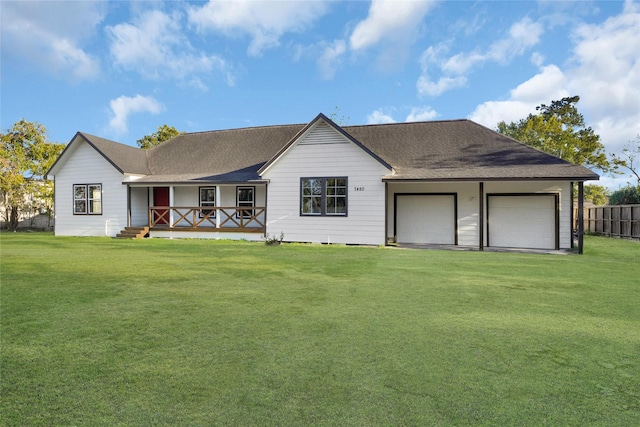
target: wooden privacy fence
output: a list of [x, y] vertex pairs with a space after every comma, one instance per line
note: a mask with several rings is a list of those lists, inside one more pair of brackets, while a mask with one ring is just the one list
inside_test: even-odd
[[[640, 205], [619, 205], [617, 206], [601, 206], [584, 208], [584, 232], [603, 235], [612, 237], [631, 238], [640, 239]], [[574, 212], [574, 221], [577, 229], [578, 213], [576, 208]]]

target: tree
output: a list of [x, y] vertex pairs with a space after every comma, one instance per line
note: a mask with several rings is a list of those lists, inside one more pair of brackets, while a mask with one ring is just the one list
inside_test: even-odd
[[573, 163], [597, 168], [606, 173], [611, 171], [613, 167], [608, 160], [599, 136], [595, 133], [591, 127], [586, 127], [583, 116], [578, 111], [576, 105], [579, 100], [579, 96], [561, 98], [559, 101], [552, 101], [551, 105], [542, 104], [536, 108], [538, 114], [532, 114], [516, 123], [512, 122], [508, 124], [503, 121], [498, 124], [498, 132], [511, 137], [531, 146]]
[[[610, 192], [606, 187], [598, 185], [588, 184], [583, 186], [584, 194], [584, 200], [592, 203], [598, 206], [605, 205], [607, 204], [607, 198]], [[574, 187], [574, 197], [577, 193], [577, 188]]]
[[630, 140], [622, 150], [622, 155], [612, 154], [612, 162], [615, 166], [629, 169], [633, 175], [635, 175], [638, 185], [640, 185], [640, 165], [635, 161], [640, 159], [640, 134], [636, 138], [636, 144], [635, 148]]
[[159, 126], [157, 131], [138, 140], [137, 139], [137, 143], [140, 148], [147, 149], [151, 148], [182, 133], [174, 127], [163, 124], [165, 125]]
[[[45, 174], [65, 147], [63, 144], [52, 143], [47, 140], [46, 129], [43, 125], [23, 119], [16, 123], [4, 133], [0, 134], [0, 188], [7, 211], [5, 220], [9, 229], [14, 231], [17, 229], [20, 213], [30, 211], [36, 208], [45, 208], [50, 215], [53, 204], [53, 183], [43, 179]], [[35, 200], [39, 206], [33, 206]]]
[[335, 123], [340, 126], [343, 126], [348, 125], [349, 121], [350, 121], [350, 117], [346, 117], [343, 115], [340, 117], [337, 116], [340, 114], [340, 110], [338, 106], [335, 106], [334, 112], [330, 114], [329, 119], [331, 120]]
[[630, 184], [612, 193], [609, 199], [609, 204], [612, 205], [640, 204], [640, 185], [636, 186]]

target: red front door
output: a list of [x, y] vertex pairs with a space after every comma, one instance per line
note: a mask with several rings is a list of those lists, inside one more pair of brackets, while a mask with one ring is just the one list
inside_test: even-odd
[[[153, 187], [153, 203], [155, 207], [160, 207], [169, 206], [169, 187]], [[154, 213], [154, 224], [169, 224], [169, 213], [168, 209], [157, 209]]]

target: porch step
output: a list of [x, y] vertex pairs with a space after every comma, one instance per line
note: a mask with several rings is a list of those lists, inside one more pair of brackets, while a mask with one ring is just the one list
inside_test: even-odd
[[115, 236], [117, 238], [128, 239], [141, 239], [148, 235], [149, 227], [127, 227]]

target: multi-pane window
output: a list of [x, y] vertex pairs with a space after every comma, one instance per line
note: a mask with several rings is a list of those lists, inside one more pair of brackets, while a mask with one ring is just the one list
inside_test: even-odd
[[[255, 205], [255, 187], [237, 187], [237, 207], [249, 207], [253, 208]], [[243, 209], [239, 210], [238, 217], [249, 218], [253, 217], [253, 209]]]
[[102, 193], [101, 184], [73, 184], [73, 191], [74, 195], [73, 204], [73, 213], [77, 215], [102, 215]]
[[[212, 187], [199, 187], [199, 201], [200, 207], [216, 207], [216, 186]], [[215, 209], [201, 209], [200, 213], [200, 217], [204, 217], [205, 215], [209, 215], [209, 217], [215, 217]]]
[[347, 216], [347, 177], [330, 177], [328, 178], [301, 178], [301, 215], [338, 216]]

